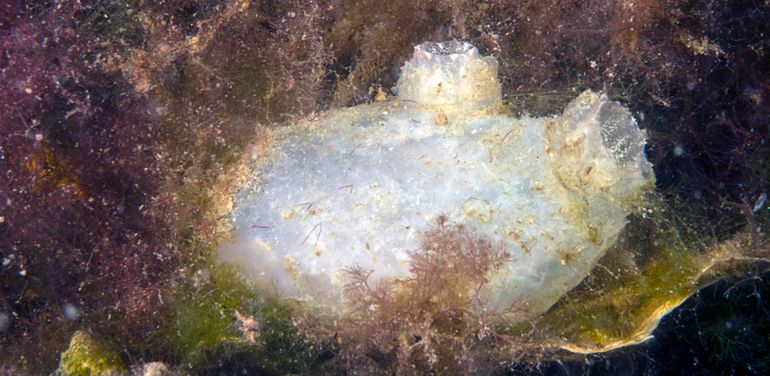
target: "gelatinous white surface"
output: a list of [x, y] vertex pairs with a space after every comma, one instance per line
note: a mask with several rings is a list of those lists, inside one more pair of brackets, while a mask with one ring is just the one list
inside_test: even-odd
[[[450, 53], [431, 57], [431, 51], [445, 47], [441, 44], [422, 45], [404, 69], [398, 88], [399, 100], [331, 111], [319, 119], [286, 126], [273, 134], [268, 151], [254, 163], [253, 177], [236, 197], [234, 213], [235, 241], [219, 250], [222, 259], [239, 262], [253, 276], [273, 285], [281, 294], [310, 298], [332, 308], [342, 308], [343, 269], [355, 265], [375, 270], [372, 278], [397, 278], [409, 275], [408, 251], [417, 248], [419, 233], [435, 223], [438, 216], [446, 213], [452, 222], [463, 223], [492, 240], [502, 242], [513, 256], [504, 269], [491, 277], [491, 287], [485, 293], [487, 308], [501, 311], [514, 304], [532, 315], [540, 314], [584, 278], [614, 241], [643, 192], [655, 181], [644, 155], [644, 137], [626, 108], [590, 91], [582, 94], [570, 103], [561, 116], [546, 118], [512, 118], [489, 111], [500, 104], [498, 81], [479, 83], [472, 78], [485, 79], [497, 66], [466, 45], [452, 45], [461, 56]], [[427, 82], [428, 89], [414, 88], [415, 82]], [[435, 91], [437, 77], [448, 83]], [[460, 95], [456, 93], [486, 93], [485, 97]]]
[[441, 43], [427, 43], [415, 47], [413, 56], [401, 69], [401, 75], [396, 87], [399, 101], [413, 101], [424, 105], [441, 106], [443, 112], [464, 111], [498, 111], [502, 105], [500, 85], [497, 78], [497, 61], [492, 57], [482, 57], [472, 45], [462, 42], [445, 42]]

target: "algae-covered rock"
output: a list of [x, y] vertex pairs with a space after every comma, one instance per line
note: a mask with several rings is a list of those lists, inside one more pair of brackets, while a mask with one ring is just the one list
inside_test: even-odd
[[123, 361], [118, 353], [94, 337], [82, 330], [78, 330], [73, 335], [68, 348], [61, 356], [60, 364], [56, 374], [63, 376], [115, 375], [121, 374], [126, 371]]

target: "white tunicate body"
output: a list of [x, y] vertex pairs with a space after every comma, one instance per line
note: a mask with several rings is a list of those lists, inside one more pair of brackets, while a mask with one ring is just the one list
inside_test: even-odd
[[[441, 214], [453, 222], [464, 224], [486, 238], [504, 245], [512, 256], [502, 269], [497, 271], [485, 293], [487, 309], [502, 311], [514, 304], [533, 315], [543, 312], [587, 275], [626, 224], [626, 218], [654, 178], [643, 151], [644, 136], [624, 107], [590, 91], [582, 94], [569, 105], [561, 116], [542, 118], [517, 118], [496, 114], [500, 98], [469, 100], [457, 94], [462, 79], [451, 85], [441, 85], [435, 96], [455, 89], [453, 100], [419, 100], [433, 91], [425, 90], [414, 98], [332, 111], [318, 118], [276, 130], [262, 156], [255, 161], [252, 179], [237, 195], [234, 208], [235, 242], [219, 250], [221, 258], [239, 263], [256, 278], [270, 284], [283, 295], [308, 298], [332, 308], [344, 308], [342, 293], [346, 278], [344, 270], [354, 265], [373, 270], [374, 279], [401, 278], [409, 275], [409, 251], [417, 249], [420, 233], [434, 225]], [[403, 68], [419, 79], [419, 65]], [[475, 90], [499, 93], [499, 89], [476, 86]], [[415, 84], [402, 77], [399, 88]], [[452, 76], [445, 63], [440, 74]], [[431, 70], [447, 56], [437, 56]]]

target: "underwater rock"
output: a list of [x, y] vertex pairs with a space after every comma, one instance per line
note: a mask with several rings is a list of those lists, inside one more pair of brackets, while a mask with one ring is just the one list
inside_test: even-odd
[[627, 222], [626, 217], [640, 204], [642, 194], [655, 185], [652, 169], [644, 154], [645, 135], [626, 108], [602, 95], [587, 90], [571, 102], [559, 116], [540, 118], [505, 116], [495, 58], [481, 56], [475, 47], [461, 41], [418, 45], [411, 60], [405, 64], [396, 88], [397, 99], [342, 109], [275, 130], [255, 153], [251, 178], [233, 201], [234, 242], [219, 249], [220, 258], [238, 263], [255, 278], [273, 286], [280, 294], [308, 299], [334, 309], [344, 309], [345, 270], [353, 266], [372, 270], [372, 278], [379, 280], [406, 278], [410, 272], [410, 252], [419, 247], [420, 234], [442, 218], [467, 227], [479, 235], [504, 246], [511, 258], [491, 276], [481, 295], [486, 309], [503, 313], [514, 305], [520, 319], [540, 314], [583, 279], [612, 244]]
[[61, 359], [59, 367], [55, 374], [65, 376], [79, 376], [121, 374], [125, 372], [125, 367], [119, 354], [84, 331], [78, 330], [72, 336], [68, 349], [61, 354]]

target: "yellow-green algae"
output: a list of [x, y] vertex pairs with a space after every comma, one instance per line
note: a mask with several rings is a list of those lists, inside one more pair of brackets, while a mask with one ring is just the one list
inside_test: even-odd
[[719, 242], [699, 238], [697, 234], [675, 219], [661, 204], [657, 204], [657, 210], [644, 212], [647, 219], [637, 218], [621, 240], [601, 261], [584, 283], [570, 293], [534, 324], [529, 340], [578, 353], [595, 353], [641, 342], [648, 339], [662, 317], [675, 308], [699, 289], [718, 279], [723, 275], [740, 275], [764, 263], [747, 253], [751, 246], [745, 236], [739, 235], [730, 240]]
[[179, 357], [191, 364], [198, 364], [205, 361], [206, 351], [213, 349], [224, 343], [240, 344], [243, 340], [235, 325], [235, 311], [243, 310], [246, 304], [257, 299], [257, 292], [246, 283], [236, 267], [226, 264], [214, 264], [209, 270], [208, 277], [203, 273], [197, 278], [208, 279], [200, 282], [200, 286], [193, 286], [187, 291], [182, 292], [175, 306], [176, 309], [171, 327], [170, 344]]
[[[200, 370], [236, 355], [241, 365], [247, 364], [265, 374], [304, 373], [316, 364], [316, 348], [298, 329], [294, 319], [299, 310], [298, 306], [287, 300], [281, 300], [264, 291], [260, 291], [244, 278], [236, 266], [223, 263], [212, 264], [207, 273], [198, 273], [196, 283], [179, 294], [173, 321], [164, 336], [168, 338], [171, 351], [188, 367], [194, 370]], [[238, 328], [237, 315], [253, 316], [260, 325], [255, 341], [249, 341]]]
[[78, 330], [74, 334], [71, 339], [68, 349], [62, 353], [59, 367], [56, 374], [63, 376], [91, 376], [111, 374], [118, 374], [126, 369], [119, 353], [110, 348], [104, 343], [82, 330]]

